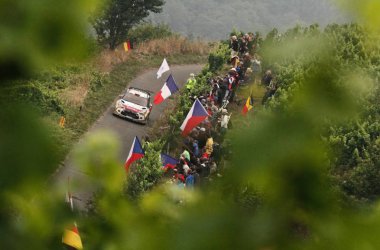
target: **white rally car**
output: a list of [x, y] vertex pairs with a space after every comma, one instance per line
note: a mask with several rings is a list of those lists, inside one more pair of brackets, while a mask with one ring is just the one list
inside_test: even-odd
[[144, 124], [147, 123], [152, 109], [152, 105], [150, 101], [151, 96], [149, 92], [138, 88], [131, 87], [127, 89], [125, 94], [120, 96], [120, 99], [116, 103], [115, 110], [113, 114], [123, 118]]

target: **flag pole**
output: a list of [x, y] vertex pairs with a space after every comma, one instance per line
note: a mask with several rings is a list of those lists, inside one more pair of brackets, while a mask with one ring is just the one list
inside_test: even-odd
[[68, 199], [69, 199], [68, 201], [72, 212], [74, 212], [74, 208], [72, 196], [70, 186], [70, 176], [68, 176], [67, 181], [67, 185]]

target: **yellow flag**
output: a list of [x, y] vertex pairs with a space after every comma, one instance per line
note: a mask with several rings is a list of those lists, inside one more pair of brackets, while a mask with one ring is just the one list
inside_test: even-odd
[[242, 113], [244, 115], [253, 108], [253, 100], [252, 96], [249, 96], [243, 108]]
[[127, 41], [123, 43], [125, 52], [127, 52], [131, 50], [131, 45], [129, 41]]
[[62, 239], [62, 243], [64, 243], [64, 244], [79, 250], [83, 249], [82, 243], [78, 230], [76, 226], [73, 227], [73, 228], [69, 230], [65, 230]]

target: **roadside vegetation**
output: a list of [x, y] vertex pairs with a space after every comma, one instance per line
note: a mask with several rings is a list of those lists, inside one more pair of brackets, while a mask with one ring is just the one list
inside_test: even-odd
[[[275, 113], [293, 113], [293, 106], [301, 104], [303, 109], [309, 109], [309, 119], [319, 124], [325, 146], [329, 149], [328, 168], [332, 182], [343, 195], [342, 201], [349, 202], [351, 206], [355, 204], [371, 203], [380, 197], [380, 190], [377, 185], [380, 178], [380, 153], [379, 149], [380, 131], [380, 105], [379, 101], [380, 93], [379, 81], [380, 71], [380, 47], [378, 43], [378, 36], [362, 26], [355, 24], [340, 25], [332, 24], [322, 30], [316, 25], [304, 28], [298, 26], [289, 30], [280, 36], [276, 30], [272, 31], [267, 37], [263, 55], [267, 58], [266, 64], [275, 70], [277, 75], [278, 87], [276, 94], [267, 104], [268, 108]], [[324, 105], [319, 102], [323, 101]]]
[[[74, 63], [47, 67], [41, 72], [26, 80], [10, 81], [2, 86], [3, 100], [16, 101], [28, 106], [32, 109], [36, 109], [45, 122], [53, 129], [52, 135], [59, 144], [57, 149], [62, 160], [76, 141], [80, 138], [113, 101], [125, 88], [131, 80], [146, 69], [159, 67], [163, 57], [167, 58], [172, 65], [181, 64], [192, 64], [203, 63], [207, 57], [210, 45], [201, 41], [192, 41], [171, 32], [166, 26], [159, 28], [161, 37], [157, 34], [151, 37], [154, 40], [146, 40], [147, 34], [156, 27], [147, 23], [132, 30], [130, 34], [136, 42], [132, 51], [126, 53], [121, 45], [115, 51], [105, 50], [95, 47], [90, 60]], [[59, 128], [60, 117], [65, 117], [65, 128]]]
[[[132, 52], [127, 54], [120, 49], [112, 52], [99, 52], [100, 56], [84, 64], [74, 63], [56, 66], [62, 55], [72, 58], [72, 45], [82, 45], [86, 20], [96, 1], [67, 1], [63, 4], [48, 4], [48, 0], [36, 0], [32, 3], [7, 1], [0, 2], [0, 25], [10, 36], [0, 36], [0, 72], [6, 72], [0, 78], [0, 164], [0, 249], [62, 249], [62, 231], [76, 221], [85, 249], [240, 249], [377, 249], [380, 244], [379, 234], [380, 220], [378, 181], [379, 177], [379, 70], [380, 64], [378, 4], [370, 0], [341, 2], [350, 3], [350, 10], [363, 21], [363, 25], [331, 25], [323, 30], [314, 25], [309, 27], [296, 27], [280, 35], [274, 29], [266, 38], [260, 52], [263, 58], [264, 68], [271, 68], [276, 76], [278, 89], [261, 107], [250, 114], [249, 121], [232, 120], [239, 125], [228, 130], [226, 139], [231, 146], [228, 150], [223, 175], [205, 189], [191, 192], [168, 185], [157, 185], [160, 175], [158, 153], [168, 142], [174, 153], [177, 149], [178, 128], [191, 106], [188, 96], [181, 92], [172, 103], [173, 112], [167, 113], [168, 128], [144, 145], [147, 156], [136, 165], [126, 180], [124, 169], [120, 166], [117, 154], [119, 146], [112, 134], [105, 132], [92, 135], [74, 150], [74, 156], [81, 171], [90, 174], [97, 187], [95, 201], [87, 211], [70, 211], [63, 201], [64, 191], [46, 185], [46, 175], [53, 172], [73, 141], [78, 138], [137, 73], [151, 66], [158, 67], [164, 54], [156, 55]], [[210, 53], [208, 64], [197, 79], [197, 84], [190, 95], [196, 95], [208, 90], [207, 79], [218, 72], [222, 72], [228, 56], [228, 47], [219, 44]], [[172, 64], [204, 61], [206, 55], [178, 46], [178, 53], [167, 58]], [[28, 33], [30, 41], [44, 41], [43, 46], [27, 45], [24, 35]], [[58, 120], [63, 114], [67, 121], [64, 129], [58, 128]], [[25, 20], [9, 13], [10, 8], [16, 13], [25, 13]], [[28, 26], [30, 16], [37, 19]], [[71, 38], [57, 43], [60, 37]], [[46, 70], [35, 73], [41, 66]], [[22, 44], [28, 49], [21, 51]]]

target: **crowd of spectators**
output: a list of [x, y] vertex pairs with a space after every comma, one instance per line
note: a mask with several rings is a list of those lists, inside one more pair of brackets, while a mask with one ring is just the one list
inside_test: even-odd
[[[260, 50], [260, 38], [252, 33], [247, 33], [239, 37], [233, 35], [230, 40], [231, 58], [230, 63], [233, 68], [230, 70], [236, 70], [239, 76], [238, 80], [242, 85], [249, 74], [254, 84], [258, 84], [260, 83], [266, 88], [266, 92], [262, 100], [262, 104], [265, 104], [270, 97], [273, 96], [277, 89], [277, 83], [276, 79], [269, 68], [261, 78], [262, 68], [260, 56], [256, 53]], [[232, 98], [234, 95], [232, 93]]]
[[[220, 75], [208, 80], [209, 87], [210, 91], [200, 96], [195, 97], [189, 96], [194, 101], [197, 97], [209, 114], [208, 118], [195, 128], [191, 132], [183, 141], [183, 147], [179, 156], [179, 161], [176, 166], [166, 169], [166, 176], [170, 178], [170, 182], [182, 188], [191, 189], [199, 187], [212, 180], [221, 176], [222, 170], [219, 165], [221, 158], [225, 153], [222, 147], [224, 136], [228, 130], [230, 123], [231, 114], [228, 110], [228, 104], [234, 101], [236, 91], [240, 85], [244, 85], [247, 82], [253, 82], [253, 84], [262, 84], [269, 88], [265, 97], [267, 100], [275, 91], [275, 82], [270, 70], [266, 71], [261, 80], [261, 73], [262, 69], [260, 57], [256, 54], [259, 45], [257, 36], [256, 38], [251, 32], [240, 37], [232, 36], [230, 42], [231, 57], [229, 62], [232, 66], [225, 75]], [[190, 77], [186, 84], [186, 90], [189, 94], [196, 84], [196, 79], [193, 73]]]

